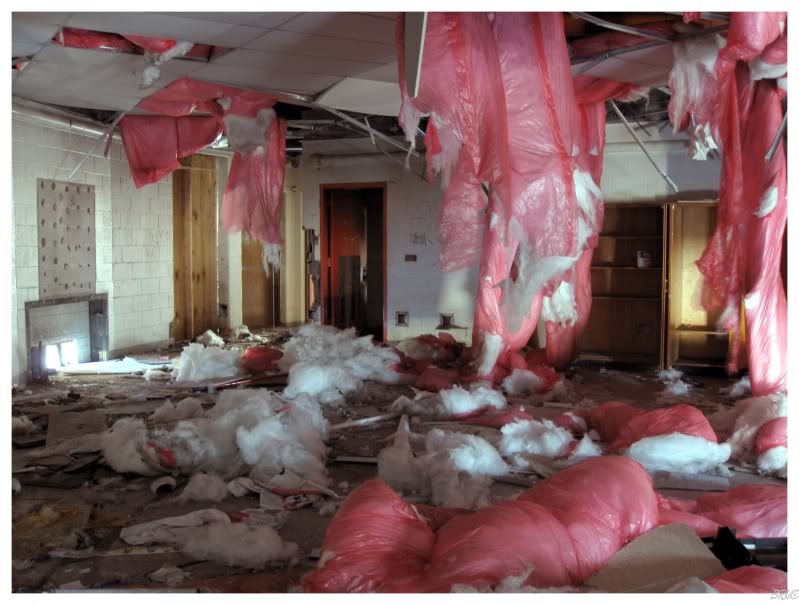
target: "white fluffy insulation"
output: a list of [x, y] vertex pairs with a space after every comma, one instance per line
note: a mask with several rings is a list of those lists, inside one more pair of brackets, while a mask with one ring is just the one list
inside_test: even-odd
[[38, 430], [35, 424], [25, 415], [17, 417], [12, 417], [12, 435], [23, 435], [32, 433]]
[[498, 410], [507, 408], [507, 402], [503, 394], [482, 383], [473, 383], [468, 391], [460, 387], [442, 390], [437, 395], [424, 392], [417, 392], [413, 400], [405, 396], [400, 397], [390, 406], [392, 411], [430, 417], [445, 417], [465, 415], [483, 409], [492, 408]]
[[430, 431], [425, 438], [425, 453], [414, 456], [410, 444], [407, 416], [403, 416], [393, 445], [381, 451], [378, 457], [378, 476], [395, 489], [420, 493], [434, 505], [475, 509], [489, 504], [489, 490], [494, 476], [501, 476], [508, 473], [508, 467], [494, 447], [486, 440], [476, 435], [448, 432], [437, 429]]
[[[732, 434], [727, 441], [731, 448], [731, 459], [736, 460], [746, 461], [752, 458], [752, 451], [760, 427], [770, 420], [787, 416], [787, 396], [783, 394], [775, 394], [766, 396], [754, 397], [738, 401], [734, 407], [720, 410], [710, 417], [711, 424], [715, 427], [720, 426], [727, 429], [733, 418]], [[755, 461], [760, 472], [764, 474], [775, 474], [779, 476], [787, 476], [787, 447], [775, 447], [765, 452]]]
[[175, 382], [195, 382], [236, 377], [242, 374], [240, 355], [236, 351], [226, 350], [216, 346], [206, 347], [198, 343], [191, 343], [183, 349], [180, 357], [175, 363]]
[[751, 395], [751, 382], [749, 376], [744, 376], [732, 386], [720, 389], [720, 394], [728, 396], [732, 398], [739, 398]]
[[166, 423], [195, 418], [203, 417], [205, 413], [201, 400], [191, 397], [186, 397], [175, 405], [169, 399], [148, 418], [153, 423]]
[[657, 398], [657, 402], [669, 402], [685, 396], [689, 393], [691, 386], [682, 380], [683, 372], [673, 369], [658, 372], [658, 380], [665, 384], [666, 388], [660, 392]]
[[454, 584], [450, 589], [450, 593], [540, 593], [555, 592], [559, 593], [574, 592], [581, 592], [581, 588], [569, 586], [546, 588], [537, 588], [529, 586], [524, 586], [531, 574], [534, 574], [534, 566], [517, 576], [511, 576], [504, 579], [493, 587], [483, 587], [479, 588], [466, 584]]
[[503, 380], [501, 387], [508, 395], [521, 397], [528, 395], [533, 395], [541, 391], [544, 385], [544, 381], [533, 372], [529, 370], [521, 369], [514, 369], [512, 373]]
[[436, 361], [445, 356], [438, 348], [429, 343], [420, 340], [414, 337], [410, 337], [402, 340], [396, 345], [396, 349], [400, 351], [408, 357], [414, 360], [432, 360]]
[[219, 562], [229, 565], [251, 569], [262, 569], [268, 565], [296, 562], [299, 550], [297, 544], [284, 542], [276, 531], [269, 527], [250, 527], [242, 523], [214, 523], [197, 529], [181, 548], [182, 552], [195, 559]]
[[224, 346], [225, 342], [223, 338], [217, 335], [216, 333], [209, 329], [195, 339], [196, 342], [202, 344], [207, 347], [212, 346], [216, 346], [220, 347]]
[[[499, 446], [500, 453], [505, 457], [512, 460], [515, 465], [522, 468], [529, 467], [529, 461], [526, 455], [540, 456], [555, 459], [565, 458], [573, 446], [576, 440], [569, 430], [557, 426], [549, 420], [520, 420], [503, 426], [501, 430], [502, 435]], [[603, 455], [601, 449], [588, 435], [584, 435], [567, 459], [572, 462], [576, 462], [587, 457]]]
[[692, 473], [711, 473], [726, 474], [723, 465], [730, 457], [731, 447], [726, 443], [717, 444], [697, 436], [693, 436], [677, 433], [672, 434], [644, 438], [632, 444], [625, 454], [639, 462], [649, 471], [662, 471]]
[[255, 480], [265, 483], [285, 470], [326, 486], [329, 482], [325, 462], [327, 454], [326, 440], [328, 424], [316, 402], [304, 396], [287, 402], [268, 389], [224, 390], [217, 403], [204, 417], [179, 421], [173, 429], [157, 428], [148, 430], [140, 419], [120, 419], [103, 438], [104, 451], [107, 461], [118, 472], [128, 472], [146, 475], [161, 474], [159, 470], [149, 465], [142, 452], [149, 443], [171, 450], [177, 458], [176, 470], [186, 475], [201, 472], [215, 474], [225, 480], [248, 474]]
[[180, 498], [181, 502], [220, 502], [226, 498], [229, 494], [227, 483], [218, 476], [213, 474], [198, 473], [193, 475], [186, 486], [181, 493]]
[[394, 384], [406, 381], [406, 377], [392, 370], [390, 366], [399, 362], [399, 357], [391, 348], [375, 346], [371, 336], [357, 337], [355, 329], [339, 330], [334, 327], [307, 324], [299, 327], [294, 337], [285, 344], [283, 356], [279, 362], [281, 369], [289, 372], [289, 382], [283, 393], [286, 398], [292, 399], [302, 395], [316, 397], [323, 404], [340, 402], [344, 396], [357, 390], [366, 379], [388, 384]]

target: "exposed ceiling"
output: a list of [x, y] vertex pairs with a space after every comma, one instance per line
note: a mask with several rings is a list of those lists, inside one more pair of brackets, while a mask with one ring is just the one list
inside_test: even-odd
[[[101, 110], [130, 110], [138, 101], [182, 76], [249, 88], [266, 88], [314, 96], [347, 79], [356, 79], [385, 92], [388, 82], [398, 105], [396, 54], [394, 45], [395, 13], [117, 13], [13, 13], [12, 18], [12, 51], [14, 56], [34, 57], [24, 70], [13, 75], [12, 94], [39, 102]], [[162, 65], [160, 80], [152, 88], [140, 88], [145, 61], [142, 56], [74, 48], [65, 48], [50, 42], [62, 26], [112, 33], [139, 35], [187, 41], [225, 47], [232, 50], [208, 62], [173, 60]]]

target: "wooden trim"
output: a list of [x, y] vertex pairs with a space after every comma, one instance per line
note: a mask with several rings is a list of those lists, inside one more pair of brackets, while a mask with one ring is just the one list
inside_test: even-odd
[[328, 219], [325, 195], [326, 191], [333, 190], [382, 189], [383, 193], [383, 341], [387, 341], [387, 330], [388, 326], [387, 311], [388, 304], [387, 291], [387, 241], [388, 237], [387, 228], [387, 182], [377, 182], [324, 183], [320, 185], [320, 238], [319, 242], [320, 256], [320, 321], [322, 325], [326, 325], [327, 318], [328, 292], [329, 288], [328, 279]]

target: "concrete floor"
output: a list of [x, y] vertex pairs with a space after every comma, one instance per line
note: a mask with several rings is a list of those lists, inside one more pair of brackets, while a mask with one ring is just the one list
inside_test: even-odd
[[[258, 508], [258, 496], [226, 499], [218, 505], [179, 502], [178, 495], [187, 478], [179, 478], [175, 493], [156, 496], [150, 492], [151, 477], [119, 476], [105, 465], [99, 455], [81, 457], [76, 464], [53, 461], [40, 471], [15, 473], [23, 489], [13, 500], [13, 590], [19, 592], [84, 589], [145, 590], [163, 591], [169, 588], [148, 578], [163, 565], [176, 565], [191, 575], [176, 590], [194, 592], [286, 592], [299, 585], [299, 578], [315, 566], [325, 529], [332, 516], [322, 516], [314, 505], [292, 512], [279, 531], [284, 540], [297, 543], [304, 556], [297, 566], [252, 572], [215, 563], [194, 561], [168, 547], [129, 547], [118, 538], [123, 527], [215, 506], [227, 512]], [[39, 441], [56, 430], [83, 431], [80, 421], [63, 428], [65, 417], [84, 420], [87, 426], [109, 426], [121, 416], [148, 416], [168, 398], [177, 401], [188, 395], [199, 396], [212, 406], [213, 395], [162, 382], [145, 382], [142, 376], [58, 376], [52, 377], [49, 385], [27, 387], [31, 395], [21, 394], [14, 399], [13, 415], [25, 415], [40, 427]], [[627, 401], [645, 408], [658, 407], [657, 395], [664, 387], [653, 368], [606, 368], [596, 365], [577, 365], [565, 374], [573, 391], [570, 398], [576, 402], [586, 398], [599, 402], [612, 399]], [[335, 489], [344, 497], [363, 481], [377, 476], [376, 464], [335, 462], [338, 456], [374, 457], [387, 445], [396, 426], [395, 419], [370, 426], [344, 430], [331, 435], [328, 469]], [[382, 414], [398, 395], [412, 393], [410, 388], [368, 384], [342, 407], [325, 412], [330, 424]], [[736, 381], [719, 374], [686, 374], [686, 379], [695, 385], [686, 400], [709, 414], [719, 406], [734, 403], [718, 391]], [[35, 435], [15, 440], [13, 459], [15, 471], [21, 469], [26, 455], [37, 447]], [[514, 402], [541, 418], [561, 414], [568, 403], [530, 405], [522, 400]], [[492, 489], [492, 499], [510, 498], [522, 491], [525, 486], [496, 482]], [[774, 480], [736, 471], [732, 484]], [[53, 557], [48, 552], [58, 549], [84, 552], [80, 558]], [[699, 493], [668, 490], [667, 494], [693, 498]], [[161, 350], [150, 355], [150, 359], [169, 353]]]

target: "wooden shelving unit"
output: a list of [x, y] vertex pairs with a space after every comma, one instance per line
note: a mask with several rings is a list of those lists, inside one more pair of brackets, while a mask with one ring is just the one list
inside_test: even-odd
[[[591, 315], [581, 342], [581, 359], [608, 362], [619, 362], [663, 365], [663, 329], [665, 315], [664, 282], [665, 268], [666, 212], [663, 204], [610, 203], [605, 205], [605, 216], [603, 229], [593, 256], [591, 271], [593, 299]], [[638, 251], [648, 252], [652, 257], [651, 267], [638, 267]]]

